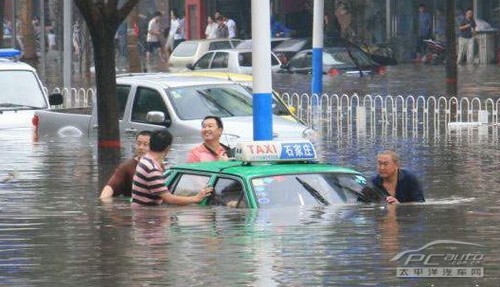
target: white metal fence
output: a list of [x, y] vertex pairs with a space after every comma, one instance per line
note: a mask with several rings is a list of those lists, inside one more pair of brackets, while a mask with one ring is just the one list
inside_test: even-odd
[[[72, 89], [64, 88], [59, 88], [57, 87], [52, 90], [52, 93], [61, 93], [64, 99], [63, 104], [58, 108], [74, 108], [87, 107], [91, 107], [96, 98], [96, 91], [91, 88], [84, 89], [86, 88], [70, 88]], [[44, 88], [47, 92], [48, 92], [48, 88]]]
[[297, 116], [310, 125], [313, 120], [313, 106], [317, 108], [322, 123], [331, 124], [345, 121], [350, 122], [365, 120], [369, 122], [375, 122], [391, 124], [400, 123], [404, 125], [410, 124], [415, 126], [421, 123], [447, 123], [454, 122], [499, 124], [500, 98], [495, 100], [490, 98], [486, 99], [462, 97], [437, 97], [431, 96], [427, 97], [421, 96], [415, 97], [411, 95], [405, 96], [400, 95], [396, 96], [369, 95], [361, 96], [356, 94], [350, 95], [324, 94], [320, 96], [316, 95], [290, 93], [285, 93], [280, 96], [286, 104], [295, 108]]

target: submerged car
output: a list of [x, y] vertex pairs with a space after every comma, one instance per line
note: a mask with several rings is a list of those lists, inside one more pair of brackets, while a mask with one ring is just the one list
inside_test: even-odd
[[[337, 76], [343, 74], [357, 76], [361, 77], [368, 76], [380, 75], [385, 73], [385, 67], [375, 62], [362, 50], [356, 46], [352, 45], [342, 45], [329, 47], [323, 49], [323, 56], [322, 73], [332, 76]], [[310, 49], [299, 52], [294, 56], [290, 60], [288, 63], [284, 64], [279, 72], [283, 73], [304, 74], [312, 74], [312, 63], [313, 53]]]
[[347, 168], [317, 162], [315, 149], [312, 143], [308, 141], [259, 141], [255, 142], [240, 142], [235, 149], [235, 160], [226, 161], [204, 162], [177, 165], [166, 171], [166, 183], [172, 193], [181, 196], [189, 196], [198, 193], [201, 188], [208, 185], [214, 187], [214, 193], [201, 205], [222, 205], [237, 208], [270, 208], [281, 207], [347, 204], [354, 204], [362, 202], [379, 202], [384, 198], [384, 194], [370, 186], [367, 179], [360, 172]]
[[[253, 74], [252, 61], [252, 49], [226, 49], [224, 50], [218, 50], [207, 52], [193, 64], [187, 64], [186, 67], [191, 70], [198, 71], [208, 70], [215, 71], [220, 71], [232, 73], [249, 74]], [[271, 71], [277, 71], [280, 69], [281, 63], [277, 56], [271, 52]]]

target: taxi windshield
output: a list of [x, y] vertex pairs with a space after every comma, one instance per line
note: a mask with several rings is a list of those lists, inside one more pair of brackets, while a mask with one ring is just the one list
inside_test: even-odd
[[239, 85], [230, 84], [229, 85], [194, 86], [174, 88], [167, 91], [174, 108], [181, 119], [186, 120], [202, 119], [207, 115], [213, 115], [221, 117], [246, 116], [253, 115], [251, 95], [248, 91]]
[[363, 176], [358, 174], [336, 173], [312, 173], [310, 174], [290, 174], [256, 178], [252, 180], [252, 185], [258, 203], [261, 208], [297, 206], [314, 205], [326, 205], [333, 204], [354, 203], [362, 201], [362, 191], [366, 184], [366, 180]]

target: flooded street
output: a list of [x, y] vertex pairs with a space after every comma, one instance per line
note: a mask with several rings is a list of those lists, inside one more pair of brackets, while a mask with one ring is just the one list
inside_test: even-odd
[[[100, 191], [98, 157], [95, 139], [79, 138], [43, 138], [33, 143], [30, 131], [0, 132], [1, 159], [0, 172], [0, 285], [7, 286], [334, 286], [497, 286], [500, 279], [500, 171], [499, 125], [491, 125], [484, 129], [444, 130], [438, 133], [395, 136], [380, 129], [376, 133], [356, 134], [347, 128], [331, 134], [326, 134], [316, 143], [322, 161], [356, 169], [371, 177], [375, 174], [377, 153], [386, 148], [395, 148], [400, 154], [403, 166], [415, 172], [423, 185], [427, 203], [391, 206], [381, 205], [354, 205], [268, 210], [237, 210], [224, 207], [165, 207], [134, 209], [124, 200], [102, 203], [98, 198]], [[403, 65], [390, 68], [384, 78], [371, 81], [364, 79], [324, 82], [325, 92], [356, 91], [360, 93], [442, 95], [444, 78], [437, 72], [418, 72], [425, 68], [434, 69], [438, 66], [419, 66], [413, 69]], [[397, 268], [404, 266], [409, 257], [391, 261], [399, 253], [420, 248], [437, 240], [453, 255], [454, 266], [482, 267], [484, 273], [472, 278], [398, 278]], [[459, 85], [460, 96], [498, 99], [500, 86], [498, 82], [499, 67], [489, 66], [469, 74], [459, 72], [459, 76], [470, 84]], [[274, 75], [275, 87], [280, 91], [309, 92], [307, 77], [298, 82], [296, 76]], [[173, 163], [183, 162], [189, 147], [178, 139], [168, 159]], [[424, 258], [413, 257], [412, 268], [445, 266], [424, 265]], [[459, 257], [470, 252], [482, 255], [475, 263]], [[424, 255], [441, 255], [438, 246], [428, 246]], [[131, 157], [132, 152], [130, 139], [123, 148], [123, 158]], [[450, 240], [475, 244], [481, 246], [459, 245]], [[415, 74], [427, 74], [425, 80]]]

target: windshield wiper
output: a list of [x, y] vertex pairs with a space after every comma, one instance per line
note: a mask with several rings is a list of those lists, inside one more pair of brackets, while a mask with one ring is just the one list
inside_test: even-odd
[[231, 116], [234, 116], [234, 114], [233, 114], [219, 103], [214, 99], [207, 93], [204, 91], [200, 90], [196, 90], [196, 92], [203, 96], [203, 97], [211, 102], [221, 109], [223, 110]]
[[312, 195], [310, 196], [312, 196], [319, 202], [325, 205], [329, 205], [329, 203], [316, 189], [306, 182], [297, 177], [294, 178]]

